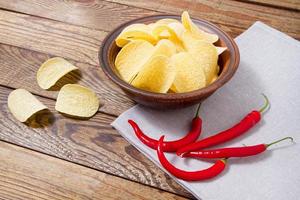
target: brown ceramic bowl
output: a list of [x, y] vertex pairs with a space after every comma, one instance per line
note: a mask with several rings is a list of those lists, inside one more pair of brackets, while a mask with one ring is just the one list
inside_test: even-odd
[[207, 32], [217, 34], [220, 40], [215, 43], [218, 46], [227, 47], [228, 50], [219, 56], [218, 63], [220, 67], [219, 78], [211, 84], [204, 88], [190, 92], [184, 93], [170, 93], [164, 94], [145, 91], [134, 87], [124, 81], [119, 77], [114, 64], [115, 59], [117, 54], [120, 50], [120, 48], [116, 46], [115, 41], [116, 38], [124, 28], [133, 23], [143, 23], [148, 24], [163, 18], [172, 18], [180, 20], [180, 16], [172, 15], [155, 15], [136, 19], [123, 24], [110, 33], [103, 41], [99, 54], [100, 65], [105, 74], [127, 94], [131, 99], [140, 104], [154, 108], [162, 109], [183, 107], [199, 103], [203, 101], [230, 80], [238, 68], [240, 57], [238, 47], [232, 38], [218, 27], [210, 22], [200, 19], [193, 19], [194, 23]]

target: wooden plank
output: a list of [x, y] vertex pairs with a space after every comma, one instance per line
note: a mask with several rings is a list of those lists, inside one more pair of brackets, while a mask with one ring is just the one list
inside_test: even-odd
[[161, 12], [166, 12], [176, 14], [180, 14], [184, 10], [188, 10], [192, 17], [205, 19], [217, 24], [221, 24], [230, 28], [233, 26], [241, 28], [245, 30], [255, 22], [259, 20], [279, 30], [288, 34], [296, 39], [300, 39], [300, 13], [298, 12], [285, 10], [254, 4], [229, 0], [204, 0], [200, 1], [186, 0], [160, 0], [150, 1], [138, 0], [134, 1], [126, 0], [105, 0], [111, 2], [138, 7], [141, 8], [149, 9]]
[[275, 7], [284, 9], [293, 10], [300, 10], [300, 1], [298, 0], [243, 0], [243, 1], [251, 3], [254, 3], [266, 6]]
[[77, 1], [51, 0], [43, 1], [45, 0], [0, 0], [0, 7], [6, 9], [19, 12], [42, 17], [70, 23], [71, 24], [79, 25], [96, 29], [109, 31], [121, 24], [121, 23], [140, 17], [157, 14], [157, 12], [134, 7], [130, 6], [124, 5], [98, 0]]
[[48, 156], [40, 153], [2, 142], [0, 142], [0, 199], [12, 200], [23, 199], [33, 200], [48, 199], [105, 199], [109, 200], [118, 199], [161, 199], [165, 200], [174, 199], [185, 199], [185, 198], [169, 193], [120, 178], [78, 165]]
[[[98, 64], [97, 53], [102, 40], [106, 33], [95, 29], [102, 23], [109, 23], [110, 20], [103, 20], [101, 21], [96, 18], [93, 22], [92, 28], [85, 28], [37, 17], [14, 13], [0, 10], [0, 43], [7, 44], [59, 56], [94, 65]], [[177, 14], [181, 13], [183, 7], [189, 10], [192, 16], [207, 19], [220, 25], [222, 29], [228, 32], [234, 37], [243, 31], [255, 21], [260, 20], [272, 25], [276, 28], [298, 38], [300, 37], [300, 21], [299, 13], [286, 11], [272, 8], [265, 10], [266, 7], [236, 2], [227, 1], [218, 5], [215, 1], [204, 2], [204, 1], [195, 3], [191, 7], [189, 2], [183, 1], [171, 1], [173, 2], [164, 1], [165, 3], [158, 1], [152, 1], [148, 3], [139, 0], [132, 4], [132, 1], [122, 0], [111, 0], [147, 8], [156, 9], [162, 12], [167, 12]], [[78, 23], [85, 24], [80, 22], [80, 18], [76, 18]], [[96, 7], [99, 6], [96, 1]], [[58, 17], [61, 14], [57, 13]]]
[[[117, 25], [134, 18], [156, 14], [167, 13], [180, 14], [182, 10], [190, 8], [189, 3], [181, 3], [180, 6], [175, 9], [169, 9], [173, 2], [166, 2], [168, 6], [159, 1], [151, 1], [146, 4], [140, 1], [115, 1], [120, 3], [107, 2], [103, 1], [86, 1], [82, 2], [74, 1], [46, 0], [47, 1], [35, 0], [31, 1], [27, 0], [16, 0], [10, 1], [0, 0], [0, 7], [15, 11], [57, 20], [91, 28], [110, 31]], [[201, 17], [212, 21], [233, 37], [235, 37], [244, 31], [248, 26], [240, 27], [231, 22], [224, 24], [219, 21], [219, 18], [223, 18], [227, 19], [227, 14], [218, 10], [219, 1], [214, 3], [209, 9], [204, 12], [198, 13], [194, 17]], [[121, 17], [116, 13], [114, 13], [114, 9], [118, 11], [124, 9], [125, 9]], [[71, 9], [72, 12], [70, 17], [65, 17], [65, 15], [61, 15], [61, 13], [69, 13]], [[131, 6], [124, 8], [125, 4], [130, 4]], [[110, 7], [108, 15], [107, 10], [106, 7]], [[139, 6], [144, 8], [135, 8], [135, 6]], [[216, 13], [218, 14], [218, 18], [215, 17]], [[88, 15], [86, 15], [87, 9], [88, 11]], [[159, 6], [162, 5], [163, 9]], [[111, 16], [118, 16], [116, 17], [110, 17]], [[207, 9], [207, 6], [203, 7]], [[163, 7], [169, 7], [166, 9]], [[109, 16], [109, 19], [106, 18]], [[140, 10], [133, 10], [138, 9]]]
[[0, 10], [0, 43], [7, 44], [54, 55], [94, 65], [98, 65], [98, 59], [97, 57], [99, 48], [102, 40], [106, 34], [105, 32], [97, 30], [72, 25], [36, 17]]
[[106, 114], [98, 113], [92, 118], [88, 120], [80, 120], [68, 118], [56, 112], [54, 108], [55, 101], [39, 97], [38, 99], [48, 106], [51, 112], [39, 116], [34, 120], [26, 124], [18, 122], [7, 109], [7, 96], [12, 90], [4, 87], [0, 87], [0, 140], [12, 143], [66, 160], [124, 178], [168, 191], [188, 197], [193, 197], [180, 186], [177, 183], [131, 145], [109, 125], [115, 118]]
[[[0, 73], [0, 85], [8, 86], [12, 88], [23, 88], [35, 94], [54, 99], [56, 99], [59, 87], [53, 88], [57, 90], [50, 91], [44, 90], [39, 87], [36, 81], [36, 73], [40, 65], [51, 56], [46, 54], [36, 52], [8, 45], [0, 44], [0, 71], [4, 73]], [[115, 85], [107, 78], [99, 67], [92, 66], [88, 64], [69, 60], [80, 69], [80, 73], [72, 73], [59, 82], [78, 83], [90, 87], [97, 93], [101, 101], [102, 106], [100, 107], [100, 111], [117, 116], [132, 106], [133, 106], [133, 102]]]

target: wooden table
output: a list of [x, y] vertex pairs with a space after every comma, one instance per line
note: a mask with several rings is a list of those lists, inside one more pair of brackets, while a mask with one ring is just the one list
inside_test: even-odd
[[[134, 0], [107, 0], [103, 1], [91, 0], [47, 0], [0, 0], [0, 104], [1, 108], [0, 117], [0, 199], [118, 199], [177, 199], [194, 198], [190, 194], [133, 147], [112, 128], [109, 124], [120, 114], [135, 104], [117, 87], [108, 80], [98, 66], [97, 53], [101, 42], [108, 32], [125, 21], [144, 16], [162, 13], [180, 14], [184, 10], [188, 10], [193, 18], [203, 18], [215, 23], [234, 37], [246, 30], [255, 21], [259, 20], [295, 38], [300, 40], [300, 0], [250, 0], [236, 1], [214, 0], [201, 1], [175, 0], [160, 0], [152, 1]], [[36, 82], [36, 72], [41, 63], [52, 56], [62, 56], [80, 68], [82, 74], [72, 75], [81, 84], [93, 88], [101, 98], [103, 105], [95, 116], [89, 120], [78, 120], [65, 117], [55, 111], [54, 107], [57, 91], [46, 91], [39, 88]], [[38, 118], [30, 124], [24, 124], [15, 120], [8, 110], [7, 105], [7, 96], [14, 88], [25, 88], [34, 94], [46, 105], [50, 108], [52, 114]]]

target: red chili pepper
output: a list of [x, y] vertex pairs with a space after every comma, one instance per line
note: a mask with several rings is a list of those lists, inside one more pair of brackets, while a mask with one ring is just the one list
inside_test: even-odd
[[225, 148], [211, 150], [207, 150], [192, 152], [190, 152], [183, 154], [183, 157], [205, 158], [221, 158], [240, 157], [244, 157], [256, 155], [261, 153], [265, 151], [269, 147], [272, 145], [287, 139], [289, 139], [293, 142], [293, 137], [286, 137], [284, 138], [279, 140], [271, 143], [269, 144], [260, 144], [252, 146], [239, 147]]
[[232, 127], [228, 129], [210, 137], [206, 138], [203, 139], [199, 141], [185, 146], [181, 148], [177, 151], [177, 155], [182, 156], [182, 154], [189, 152], [206, 148], [216, 145], [220, 144], [233, 139], [241, 135], [246, 132], [259, 122], [261, 118], [261, 113], [265, 111], [268, 107], [269, 105], [269, 101], [265, 95], [263, 95], [265, 99], [266, 102], [264, 106], [259, 110], [255, 110], [251, 112], [242, 119], [239, 123]]
[[[191, 128], [190, 132], [184, 137], [178, 140], [172, 141], [167, 141], [163, 143], [163, 150], [166, 152], [175, 152], [180, 148], [183, 146], [187, 145], [196, 141], [201, 133], [202, 123], [202, 119], [198, 116], [200, 105], [199, 105], [197, 110], [196, 115], [192, 121]], [[137, 137], [146, 145], [151, 148], [156, 150], [157, 148], [158, 142], [159, 141], [149, 137], [145, 134], [143, 132], [136, 123], [132, 120], [128, 120], [128, 122], [132, 127]]]
[[226, 159], [222, 159], [217, 161], [215, 164], [208, 168], [203, 170], [197, 171], [193, 171], [191, 172], [182, 170], [177, 168], [170, 163], [167, 159], [164, 154], [163, 148], [163, 144], [164, 136], [162, 136], [159, 140], [158, 146], [157, 149], [157, 154], [160, 162], [163, 167], [174, 176], [180, 179], [188, 181], [198, 181], [212, 178], [216, 176], [221, 173], [224, 169], [226, 164]]

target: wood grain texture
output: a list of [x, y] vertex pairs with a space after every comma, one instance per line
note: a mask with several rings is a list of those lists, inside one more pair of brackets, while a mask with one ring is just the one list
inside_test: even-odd
[[96, 199], [98, 200], [103, 199], [107, 200], [120, 199], [160, 199], [164, 200], [175, 199], [179, 200], [185, 198], [169, 193], [120, 178], [91, 169], [84, 167], [23, 148], [2, 142], [0, 142], [0, 199], [12, 200], [23, 199], [31, 200], [52, 199], [60, 200], [73, 199], [81, 200]]
[[[113, 0], [99, 1], [95, 0], [83, 1], [74, 1], [52, 0], [48, 1], [36, 0], [14, 0], [10, 1], [0, 0], [0, 7], [11, 10], [52, 19], [82, 26], [100, 30], [110, 31], [118, 25], [133, 18], [155, 14], [166, 13], [170, 13], [179, 15], [183, 10], [188, 10], [193, 17], [205, 19], [215, 23], [234, 37], [241, 33], [257, 20], [262, 21], [298, 39], [300, 38], [300, 31], [299, 12], [290, 11], [256, 4], [251, 4], [237, 1], [219, 0], [204, 0], [200, 1], [186, 0], [161, 0], [149, 1], [139, 0], [135, 1], [127, 0]], [[283, 3], [296, 6], [293, 2], [294, 0], [284, 0]], [[62, 12], [67, 14], [61, 16]], [[268, 5], [272, 4], [271, 0]], [[275, 3], [283, 1], [276, 1]]]
[[109, 125], [115, 118], [106, 114], [98, 113], [89, 120], [80, 120], [68, 118], [54, 111], [54, 100], [38, 97], [52, 112], [39, 115], [33, 120], [26, 124], [17, 121], [8, 110], [7, 105], [7, 99], [8, 95], [12, 90], [4, 87], [0, 87], [0, 140], [12, 143], [63, 159], [72, 162], [82, 165], [124, 178], [185, 196], [190, 197], [192, 196], [180, 186], [171, 178], [163, 172], [153, 163], [130, 144]]
[[0, 0], [0, 7], [6, 9], [10, 10], [38, 16], [65, 22], [72, 24], [109, 31], [116, 27], [122, 23], [136, 18], [145, 16], [150, 15], [157, 14], [157, 12], [134, 7], [130, 6], [124, 5], [98, 0], [86, 0], [82, 1], [74, 0], [69, 1], [61, 0], [9, 0], [11, 1], [4, 0]]
[[243, 1], [251, 3], [254, 3], [266, 6], [275, 7], [289, 10], [293, 10], [300, 11], [300, 1], [298, 0], [243, 0]]
[[300, 13], [298, 12], [274, 8], [255, 4], [251, 4], [243, 2], [227, 0], [203, 0], [199, 1], [187, 0], [158, 0], [150, 1], [138, 0], [134, 1], [128, 0], [105, 0], [107, 1], [153, 10], [161, 12], [166, 12], [176, 14], [180, 14], [184, 10], [189, 11], [190, 15], [195, 18], [199, 17], [210, 21], [219, 25], [222, 25], [229, 28], [234, 27], [240, 28], [243, 31], [253, 24], [256, 21], [261, 21], [281, 31], [286, 33], [299, 40], [300, 38]]
[[[46, 54], [40, 53], [8, 45], [0, 44], [0, 71], [5, 73], [0, 73], [0, 85], [7, 86], [14, 88], [23, 88], [35, 94], [53, 99], [56, 99], [59, 87], [52, 89], [56, 90], [50, 91], [44, 90], [39, 87], [36, 80], [36, 74], [38, 69], [43, 62], [53, 56]], [[76, 65], [79, 69], [81, 73], [72, 73], [62, 79], [59, 83], [78, 83], [93, 89], [99, 96], [102, 106], [100, 107], [100, 111], [117, 116], [135, 104], [114, 84], [107, 78], [99, 67], [92, 66], [88, 64], [74, 61], [69, 59], [69, 61]]]
[[7, 44], [45, 53], [63, 57], [67, 59], [71, 59], [85, 63], [96, 65], [98, 64], [98, 59], [97, 57], [99, 48], [102, 40], [106, 34], [105, 32], [88, 28], [76, 26], [42, 18], [0, 10], [0, 43]]

